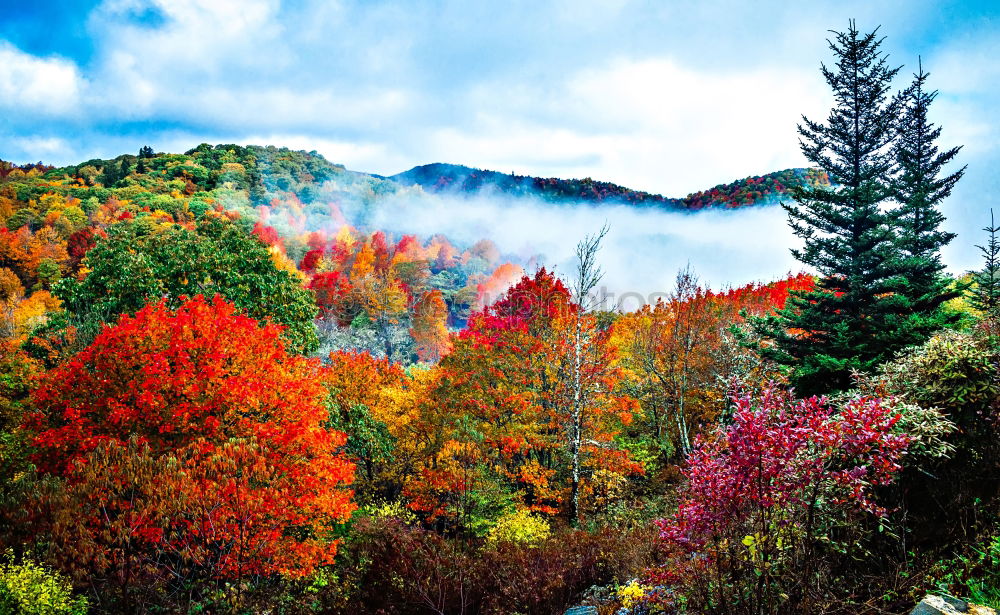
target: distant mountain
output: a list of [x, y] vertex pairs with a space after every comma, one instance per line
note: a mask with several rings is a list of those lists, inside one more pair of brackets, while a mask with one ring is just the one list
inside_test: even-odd
[[492, 191], [512, 196], [537, 197], [551, 201], [572, 201], [617, 202], [638, 206], [684, 207], [682, 200], [630, 189], [612, 183], [593, 180], [589, 178], [575, 179], [544, 178], [501, 173], [496, 171], [482, 170], [459, 165], [435, 163], [415, 167], [407, 171], [387, 178], [404, 185], [419, 185], [426, 191], [440, 193], [477, 193]]
[[609, 182], [597, 181], [590, 178], [574, 179], [544, 178], [503, 173], [444, 163], [434, 163], [420, 166], [386, 178], [406, 186], [419, 185], [426, 191], [435, 193], [478, 194], [492, 192], [518, 197], [534, 197], [553, 202], [576, 202], [619, 203], [642, 207], [650, 206], [694, 210], [717, 207], [733, 208], [775, 203], [787, 195], [792, 187], [806, 185], [829, 185], [829, 180], [825, 173], [814, 169], [795, 168], [746, 178], [678, 198], [634, 190]]
[[81, 187], [99, 185], [104, 189], [118, 188], [138, 202], [148, 198], [170, 181], [172, 188], [194, 197], [223, 186], [246, 191], [250, 201], [241, 207], [255, 206], [292, 193], [304, 205], [326, 202], [339, 203], [342, 209], [351, 209], [356, 223], [363, 224], [383, 199], [411, 192], [460, 195], [493, 194], [535, 198], [556, 204], [584, 202], [695, 211], [710, 208], [735, 208], [772, 204], [788, 196], [792, 187], [830, 185], [826, 174], [814, 169], [795, 168], [737, 180], [679, 198], [635, 190], [609, 182], [593, 180], [532, 177], [442, 163], [422, 165], [389, 177], [353, 171], [332, 163], [316, 152], [308, 152], [272, 147], [203, 144], [182, 154], [150, 153], [152, 159], [126, 154], [110, 160], [95, 159], [57, 169], [40, 163], [17, 166], [0, 160], [0, 181], [15, 171], [79, 178]]

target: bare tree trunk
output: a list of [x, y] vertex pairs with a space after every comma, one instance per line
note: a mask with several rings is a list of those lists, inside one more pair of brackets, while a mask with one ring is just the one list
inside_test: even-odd
[[571, 443], [572, 465], [572, 481], [571, 492], [573, 522], [575, 526], [579, 521], [580, 450], [582, 441], [582, 418], [583, 410], [582, 405], [583, 397], [582, 366], [581, 353], [583, 344], [581, 314], [578, 313], [575, 320], [573, 380], [572, 388], [573, 392], [572, 412], [571, 417], [572, 424]]
[[571, 474], [571, 523], [575, 528], [580, 522], [580, 509], [579, 494], [580, 490], [582, 457], [581, 452], [584, 428], [585, 408], [589, 396], [587, 390], [592, 384], [585, 381], [583, 370], [583, 354], [592, 341], [585, 336], [583, 328], [583, 316], [592, 308], [590, 295], [603, 276], [603, 272], [596, 262], [596, 255], [601, 241], [606, 235], [609, 229], [605, 225], [597, 234], [587, 237], [577, 245], [577, 278], [573, 287], [573, 297], [578, 306], [575, 314], [573, 348], [571, 386], [570, 430]]

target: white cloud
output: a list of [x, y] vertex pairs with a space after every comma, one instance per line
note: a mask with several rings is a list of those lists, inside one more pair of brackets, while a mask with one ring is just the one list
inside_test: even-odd
[[1000, 80], [1000, 36], [988, 20], [951, 23], [942, 36], [929, 36], [946, 10], [926, 1], [906, 15], [877, 4], [829, 0], [805, 7], [778, 4], [613, 2], [556, 0], [515, 7], [472, 4], [449, 0], [431, 4], [343, 0], [107, 0], [87, 17], [93, 53], [77, 61], [35, 56], [0, 40], [0, 118], [5, 132], [1, 157], [71, 163], [93, 156], [110, 157], [149, 144], [162, 151], [182, 151], [202, 141], [272, 144], [319, 152], [349, 168], [391, 175], [417, 164], [442, 161], [533, 175], [595, 178], [675, 197], [750, 175], [804, 165], [795, 128], [801, 114], [824, 120], [832, 100], [817, 68], [829, 55], [824, 42], [827, 27], [842, 28], [851, 12], [865, 28], [883, 21], [892, 62], [906, 62], [909, 73], [921, 53], [941, 95], [932, 112], [944, 128], [942, 145], [965, 143], [960, 159], [970, 169], [945, 207], [951, 229], [963, 234], [946, 254], [950, 263], [975, 263], [974, 248], [990, 206], [1000, 207], [1000, 181], [993, 172], [1000, 157], [996, 85]]
[[[278, 1], [262, 0], [109, 0], [93, 11], [89, 18], [89, 27], [98, 44], [95, 58], [92, 64], [93, 98], [89, 101], [101, 115], [124, 113], [129, 119], [183, 119], [168, 116], [173, 112], [203, 103], [198, 97], [207, 88], [220, 86], [253, 76], [255, 66], [265, 60], [271, 65], [280, 61], [281, 55], [271, 41], [280, 36], [281, 27], [275, 17]], [[154, 28], [134, 21], [133, 15], [152, 10], [162, 17], [162, 24]]]
[[[677, 270], [689, 263], [712, 288], [773, 280], [786, 272], [802, 270], [789, 253], [789, 247], [800, 245], [785, 222], [785, 213], [779, 206], [733, 210], [709, 210], [695, 214], [651, 208], [641, 209], [625, 206], [597, 207], [587, 203], [553, 205], [526, 199], [512, 199], [497, 195], [482, 195], [470, 198], [435, 195], [416, 197], [408, 194], [382, 203], [370, 222], [374, 227], [397, 233], [415, 233], [426, 237], [441, 232], [454, 240], [468, 244], [487, 236], [504, 251], [526, 260], [540, 254], [542, 264], [568, 276], [572, 271], [575, 246], [580, 239], [608, 224], [611, 228], [599, 258], [607, 274], [602, 285], [619, 298], [630, 292], [647, 298], [654, 293], [665, 293], [671, 289]], [[637, 307], [634, 294], [630, 307]]]
[[[347, 86], [335, 76], [339, 66], [349, 66], [352, 60], [339, 57], [324, 46], [349, 37], [326, 30], [326, 39], [304, 44], [298, 40], [295, 25], [279, 13], [282, 4], [276, 0], [109, 0], [94, 11], [88, 23], [100, 45], [93, 66], [93, 97], [88, 101], [98, 118], [162, 121], [203, 127], [216, 132], [299, 131], [309, 130], [318, 136], [344, 130], [363, 131], [375, 129], [382, 118], [395, 116], [407, 105], [408, 92], [389, 83], [355, 83]], [[162, 18], [162, 24], [154, 28], [134, 21], [135, 14], [154, 9]], [[320, 16], [329, 14], [333, 7], [326, 6]]]
[[69, 61], [58, 58], [42, 58], [25, 53], [8, 43], [0, 41], [0, 108], [5, 107], [11, 109], [57, 115], [68, 114], [77, 107], [83, 83], [75, 64]]
[[569, 75], [563, 83], [509, 87], [499, 83], [484, 84], [471, 92], [466, 104], [477, 110], [476, 121], [457, 129], [448, 127], [432, 132], [426, 142], [436, 160], [444, 157], [489, 168], [575, 177], [588, 176], [677, 197], [729, 180], [805, 164], [797, 143], [796, 122], [801, 114], [822, 117], [829, 105], [818, 71], [766, 68], [745, 72], [697, 71], [664, 57], [639, 60], [619, 60]]
[[[346, 166], [388, 174], [431, 161], [446, 161], [531, 174], [596, 178], [676, 197], [743, 176], [802, 165], [794, 125], [800, 113], [824, 109], [825, 90], [815, 69], [769, 67], [726, 69], [692, 65], [668, 54], [669, 44], [653, 51], [607, 56], [599, 63], [573, 61], [569, 52], [562, 67], [522, 57], [528, 71], [475, 70], [475, 62], [446, 40], [434, 40], [435, 15], [416, 9], [408, 16], [392, 4], [361, 8], [317, 1], [286, 7], [277, 0], [106, 0], [88, 19], [97, 49], [86, 74], [91, 85], [83, 102], [87, 116], [99, 122], [161, 122], [197, 133], [310, 136], [303, 148], [324, 151], [323, 143], [359, 143], [359, 147], [328, 147]], [[548, 18], [573, 33], [584, 27], [564, 3], [555, 3]], [[637, 10], [623, 2], [601, 9], [606, 20], [628, 19]], [[155, 28], [135, 22], [134, 16], [152, 8], [164, 18]], [[445, 58], [459, 66], [433, 66]]]
[[60, 159], [74, 153], [73, 146], [64, 139], [55, 137], [28, 136], [11, 138], [10, 145], [16, 152], [24, 153], [17, 159], [46, 162], [55, 159]]
[[[594, 178], [675, 197], [750, 175], [804, 165], [795, 128], [801, 114], [824, 120], [832, 100], [817, 68], [829, 55], [823, 39], [854, 15], [863, 29], [883, 22], [891, 62], [906, 62], [901, 85], [922, 54], [932, 87], [942, 90], [932, 115], [944, 128], [942, 145], [965, 144], [958, 164], [970, 163], [966, 176], [944, 206], [948, 229], [961, 234], [944, 252], [945, 262], [956, 270], [979, 265], [976, 250], [992, 206], [1000, 212], [1000, 107], [996, 103], [1000, 71], [1000, 34], [992, 21], [942, 19], [952, 9], [919, 0], [920, 9], [902, 13], [887, 4], [826, 0], [811, 4], [712, 2], [651, 3], [628, 0], [558, 0], [509, 5], [442, 0], [431, 4], [342, 0], [106, 0], [86, 18], [93, 48], [75, 62], [57, 57], [38, 57], [0, 40], [0, 129], [0, 157], [22, 161], [42, 160], [63, 164], [133, 152], [147, 143], [159, 151], [183, 151], [202, 142], [270, 144], [317, 152], [354, 170], [391, 174], [427, 162], [449, 162], [532, 175]], [[433, 209], [386, 210], [385, 226], [421, 224], [425, 232], [494, 236], [507, 251], [546, 252], [547, 262], [565, 266], [577, 239], [609, 220], [613, 228], [604, 253], [610, 282], [620, 290], [663, 290], [687, 259], [713, 284], [769, 278], [796, 266], [786, 250], [793, 242], [779, 208], [738, 213], [703, 212], [695, 216], [613, 208], [531, 208], [528, 204], [452, 202], [446, 199]]]

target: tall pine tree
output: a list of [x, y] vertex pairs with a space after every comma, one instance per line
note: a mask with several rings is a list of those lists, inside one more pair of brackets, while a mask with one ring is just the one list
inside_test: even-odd
[[911, 335], [911, 343], [923, 342], [933, 331], [955, 319], [940, 309], [942, 302], [959, 295], [952, 288], [952, 281], [942, 274], [944, 266], [940, 258], [940, 249], [954, 238], [955, 234], [939, 229], [944, 217], [938, 208], [964, 173], [964, 168], [942, 177], [943, 168], [956, 157], [961, 147], [954, 147], [941, 153], [935, 143], [941, 134], [941, 127], [930, 123], [927, 111], [937, 95], [937, 91], [928, 91], [925, 86], [928, 75], [919, 64], [911, 86], [902, 93], [902, 106], [898, 135], [894, 149], [896, 172], [892, 182], [895, 198], [901, 205], [893, 213], [898, 234], [897, 245], [900, 251], [900, 292], [909, 302], [908, 313], [900, 327]]
[[875, 32], [860, 34], [852, 20], [847, 32], [835, 32], [829, 46], [837, 61], [832, 69], [823, 64], [821, 71], [836, 100], [825, 124], [804, 118], [799, 128], [801, 150], [809, 161], [830, 175], [831, 188], [801, 187], [792, 192], [795, 203], [785, 205], [793, 232], [804, 241], [804, 248], [792, 252], [797, 259], [819, 272], [815, 290], [792, 294], [785, 309], [752, 325], [760, 334], [774, 343], [761, 346], [762, 354], [792, 368], [791, 381], [801, 395], [848, 388], [852, 370], [868, 371], [907, 343], [897, 332], [900, 314], [907, 304], [896, 292], [900, 286], [898, 249], [891, 223], [882, 206], [894, 193], [887, 180], [894, 165], [892, 145], [901, 101], [889, 94], [892, 80], [900, 68], [890, 68], [880, 47], [883, 41]]
[[997, 236], [1000, 231], [1000, 227], [996, 226], [991, 208], [991, 225], [983, 229], [988, 235], [988, 242], [986, 246], [977, 246], [983, 255], [984, 263], [984, 268], [980, 271], [973, 274], [974, 287], [971, 298], [971, 303], [973, 307], [989, 316], [995, 317], [1000, 316], [1000, 240]]

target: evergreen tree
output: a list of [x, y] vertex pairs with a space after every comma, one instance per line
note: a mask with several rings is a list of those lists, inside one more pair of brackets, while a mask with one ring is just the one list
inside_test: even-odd
[[995, 225], [992, 208], [991, 211], [991, 226], [982, 229], [988, 233], [989, 238], [986, 246], [977, 246], [984, 256], [984, 269], [972, 275], [975, 286], [971, 299], [972, 306], [990, 316], [1000, 316], [1000, 241], [997, 237], [1000, 228]]
[[964, 168], [941, 178], [942, 168], [957, 156], [960, 146], [941, 152], [935, 144], [941, 133], [941, 128], [928, 121], [928, 108], [937, 96], [937, 91], [927, 91], [925, 85], [928, 75], [920, 65], [911, 85], [903, 94], [899, 131], [894, 150], [896, 173], [893, 182], [894, 196], [901, 206], [893, 213], [898, 233], [897, 245], [901, 251], [900, 270], [901, 292], [909, 301], [910, 313], [904, 327], [913, 336], [912, 343], [923, 342], [931, 332], [954, 319], [940, 310], [941, 303], [959, 295], [951, 288], [951, 280], [942, 274], [944, 267], [940, 259], [940, 249], [954, 238], [956, 234], [940, 230], [944, 218], [938, 208], [964, 173]]
[[900, 102], [889, 94], [892, 80], [900, 68], [889, 68], [877, 31], [862, 35], [852, 21], [847, 32], [835, 32], [829, 46], [836, 58], [835, 68], [822, 67], [822, 74], [834, 93], [835, 103], [825, 124], [804, 118], [799, 128], [801, 149], [808, 160], [829, 174], [832, 186], [817, 188], [805, 186], [792, 190], [795, 204], [784, 204], [793, 232], [804, 241], [804, 248], [792, 251], [795, 257], [818, 272], [818, 281], [813, 291], [793, 293], [785, 309], [752, 324], [757, 332], [774, 343], [761, 345], [762, 354], [792, 368], [791, 381], [802, 395], [847, 388], [852, 370], [868, 371], [907, 342], [898, 334], [899, 314], [905, 310], [905, 302], [897, 295], [899, 260], [890, 219], [881, 207], [893, 194], [887, 179], [894, 165], [892, 146]]
[[125, 176], [123, 172], [121, 163], [116, 160], [106, 162], [99, 182], [105, 187], [110, 188], [114, 187], [117, 182]]

